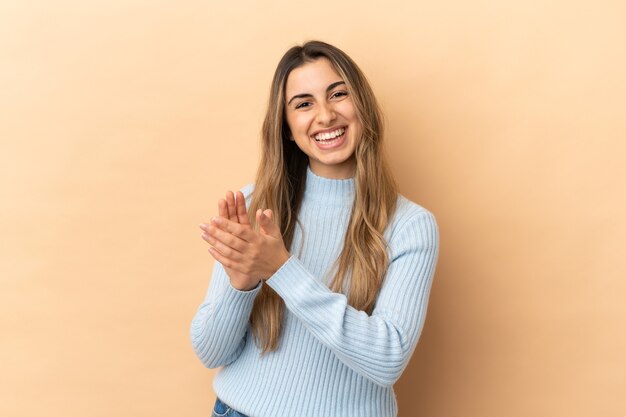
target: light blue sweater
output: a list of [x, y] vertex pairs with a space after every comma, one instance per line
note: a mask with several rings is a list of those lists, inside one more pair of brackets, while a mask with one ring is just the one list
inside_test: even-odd
[[[345, 295], [331, 292], [328, 287], [332, 265], [339, 255], [343, 244], [355, 191], [354, 179], [330, 179], [317, 176], [308, 168], [305, 192], [298, 218], [303, 227], [296, 226], [291, 256], [273, 276], [253, 290], [239, 291], [233, 288], [221, 264], [216, 261], [206, 299], [200, 306], [191, 324], [192, 344], [199, 358], [209, 368], [223, 367], [214, 378], [214, 389], [220, 399], [233, 408], [251, 417], [396, 417], [397, 405], [392, 386], [406, 367], [418, 341], [425, 319], [429, 294], [438, 256], [439, 236], [435, 218], [429, 211], [399, 195], [397, 210], [384, 234], [389, 245], [390, 263], [387, 275], [371, 315], [348, 306]], [[262, 285], [270, 285], [283, 299], [287, 307], [278, 351], [261, 356], [249, 330], [249, 319], [253, 303]], [[242, 188], [248, 205], [253, 185]]]

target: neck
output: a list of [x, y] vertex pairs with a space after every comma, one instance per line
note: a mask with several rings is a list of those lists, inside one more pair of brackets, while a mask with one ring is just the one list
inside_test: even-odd
[[312, 171], [312, 172], [321, 177], [332, 179], [347, 179], [355, 176], [356, 166], [356, 159], [353, 154], [349, 159], [340, 164], [329, 166], [317, 163], [318, 162], [310, 158], [309, 167]]
[[353, 177], [349, 178], [343, 178], [339, 179], [322, 177], [313, 172], [310, 167], [307, 167], [304, 199], [303, 202], [314, 202], [336, 205], [350, 205], [354, 203], [355, 189], [355, 180]]

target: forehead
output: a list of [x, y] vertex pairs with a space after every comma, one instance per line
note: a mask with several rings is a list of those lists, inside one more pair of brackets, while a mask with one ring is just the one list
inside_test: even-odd
[[289, 97], [296, 94], [308, 93], [325, 92], [327, 87], [331, 84], [338, 81], [344, 81], [334, 68], [328, 59], [324, 58], [319, 58], [316, 60], [305, 64], [292, 70], [287, 79], [285, 90], [285, 94]]

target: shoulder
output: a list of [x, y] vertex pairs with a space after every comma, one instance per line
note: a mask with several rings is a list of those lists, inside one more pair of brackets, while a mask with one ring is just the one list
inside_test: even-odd
[[246, 185], [239, 189], [243, 194], [246, 202], [246, 206], [249, 206], [255, 186], [253, 183], [251, 183]]
[[396, 209], [390, 221], [385, 234], [390, 243], [399, 239], [408, 238], [420, 240], [424, 243], [428, 242], [437, 245], [439, 239], [438, 234], [439, 234], [437, 222], [434, 214], [429, 210], [421, 205], [406, 198], [405, 196], [398, 194]]
[[395, 211], [390, 222], [391, 227], [401, 228], [409, 223], [418, 221], [424, 218], [430, 218], [435, 222], [435, 217], [433, 213], [423, 206], [406, 198], [405, 196], [398, 194]]
[[255, 187], [254, 183], [250, 183], [246, 185], [245, 185], [239, 189], [239, 190], [245, 195], [243, 196], [247, 198], [251, 196], [253, 192]]

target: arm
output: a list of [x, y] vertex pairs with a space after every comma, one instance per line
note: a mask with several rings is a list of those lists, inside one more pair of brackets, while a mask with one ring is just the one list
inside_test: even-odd
[[245, 344], [245, 340], [248, 323], [254, 300], [261, 288], [261, 284], [249, 291], [239, 291], [232, 286], [226, 273], [221, 264], [215, 261], [212, 277], [207, 294], [204, 301], [198, 309], [191, 323], [191, 339], [194, 350], [199, 358], [206, 367], [213, 368], [226, 365], [234, 361], [240, 354]]
[[[207, 367], [212, 368], [229, 364], [238, 357], [244, 346], [247, 327], [255, 296], [260, 291], [260, 285], [252, 286], [252, 290], [247, 290], [250, 286], [241, 284], [248, 280], [245, 275], [225, 268], [217, 262], [214, 264], [212, 277], [208, 292], [203, 303], [199, 308], [192, 322], [191, 329], [191, 336], [192, 344], [197, 355]], [[252, 186], [248, 185], [241, 190], [235, 203], [233, 192], [228, 192], [226, 200], [222, 200], [218, 203], [220, 215], [228, 218], [240, 224], [249, 226], [244, 200], [251, 196]]]
[[407, 365], [415, 347], [424, 324], [430, 290], [438, 254], [439, 235], [435, 219], [430, 212], [422, 210], [409, 219], [390, 241], [391, 257], [389, 269], [371, 316], [348, 305], [346, 295], [331, 292], [329, 288], [309, 273], [298, 259], [292, 255], [266, 282], [283, 298], [287, 307], [319, 341], [332, 350], [339, 359], [353, 370], [380, 385], [389, 386], [396, 382]]

